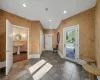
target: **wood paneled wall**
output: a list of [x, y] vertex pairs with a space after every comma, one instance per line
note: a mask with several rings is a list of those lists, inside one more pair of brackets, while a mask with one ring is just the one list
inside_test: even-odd
[[79, 39], [80, 43], [80, 46], [79, 44], [80, 48], [80, 58], [85, 57], [87, 57], [94, 58], [95, 52], [95, 29], [94, 20], [95, 8], [91, 8], [93, 9], [90, 9], [86, 11], [71, 17], [67, 19], [63, 20], [57, 29], [57, 32], [60, 32], [60, 37], [59, 50], [62, 54], [63, 52], [63, 28], [73, 26], [79, 24], [80, 26], [79, 37], [80, 41]]
[[100, 0], [97, 0], [97, 3], [95, 9], [95, 35], [96, 39], [95, 37], [96, 41], [95, 39], [96, 43], [95, 41], [96, 54], [96, 59], [98, 68], [100, 69]]
[[5, 56], [6, 48], [6, 19], [5, 18], [0, 16], [0, 62], [1, 62], [5, 61], [6, 54]]
[[[22, 26], [28, 28], [29, 28], [29, 44], [30, 54], [39, 53], [40, 53], [39, 51], [39, 47], [40, 45], [39, 44], [40, 40], [39, 42], [40, 38], [39, 35], [40, 37], [39, 30], [43, 30], [43, 28], [40, 23], [39, 21], [31, 21], [24, 18], [18, 16], [10, 13], [3, 10], [0, 10], [0, 14], [3, 14], [1, 15], [3, 19], [2, 19], [0, 17], [0, 21], [1, 19], [0, 23], [1, 23], [0, 26], [0, 35], [1, 33], [5, 34], [1, 31], [4, 31], [2, 30], [6, 28], [5, 27], [6, 23], [4, 23], [7, 18], [13, 25], [15, 25]], [[4, 45], [5, 44], [5, 40], [3, 40]], [[33, 37], [36, 37], [36, 35], [39, 37], [35, 38]], [[0, 43], [0, 47], [3, 47], [1, 45]], [[3, 23], [2, 20], [5, 21]], [[4, 53], [0, 53], [1, 54], [2, 54]]]
[[[53, 35], [52, 38], [52, 47], [55, 48], [57, 44], [57, 38], [56, 29], [44, 29], [44, 34], [52, 34]], [[45, 36], [43, 37], [45, 38]], [[45, 41], [45, 39], [43, 40]], [[44, 43], [45, 46], [45, 42]]]
[[32, 29], [31, 27], [32, 33], [32, 43], [31, 41], [32, 47], [31, 45], [32, 49], [32, 54], [34, 52], [36, 54], [40, 53], [40, 30], [44, 31], [43, 30], [43, 28], [40, 22], [38, 21], [32, 21]]

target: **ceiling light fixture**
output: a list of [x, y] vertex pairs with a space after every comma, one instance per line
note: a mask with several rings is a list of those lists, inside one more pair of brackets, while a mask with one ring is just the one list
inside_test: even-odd
[[46, 11], [48, 11], [48, 8], [45, 8]]
[[49, 27], [51, 27], [50, 25]]
[[66, 14], [66, 11], [64, 11], [64, 14]]
[[26, 4], [23, 4], [23, 7], [26, 7]]
[[49, 20], [50, 22], [52, 21], [50, 20]]

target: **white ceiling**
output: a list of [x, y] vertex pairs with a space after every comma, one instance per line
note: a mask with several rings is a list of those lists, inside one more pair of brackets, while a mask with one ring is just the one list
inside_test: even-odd
[[[45, 29], [56, 29], [60, 23], [61, 21], [62, 20], [66, 18], [68, 18], [74, 15], [86, 10], [95, 6], [96, 2], [96, 0], [0, 0], [0, 8], [7, 11], [17, 15], [25, 18], [31, 20], [40, 20], [41, 23]], [[27, 7], [25, 9], [22, 5], [22, 4], [26, 4]], [[64, 10], [68, 11], [67, 12], [66, 14], [63, 14]], [[45, 8], [48, 8], [48, 11], [45, 11]], [[50, 23], [49, 20], [52, 20]], [[48, 27], [51, 26], [51, 28]]]

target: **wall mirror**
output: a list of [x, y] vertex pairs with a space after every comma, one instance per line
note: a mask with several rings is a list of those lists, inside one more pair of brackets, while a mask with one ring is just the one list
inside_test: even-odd
[[20, 41], [21, 39], [21, 35], [20, 34], [16, 34], [15, 36], [15, 40]]
[[60, 33], [58, 31], [57, 36], [57, 42], [59, 45], [60, 39]]

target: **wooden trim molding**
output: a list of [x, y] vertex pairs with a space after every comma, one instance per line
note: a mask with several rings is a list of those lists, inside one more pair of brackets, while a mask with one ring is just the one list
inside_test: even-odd
[[36, 58], [40, 58], [40, 55], [42, 54], [30, 54], [28, 57], [28, 59]]

